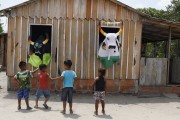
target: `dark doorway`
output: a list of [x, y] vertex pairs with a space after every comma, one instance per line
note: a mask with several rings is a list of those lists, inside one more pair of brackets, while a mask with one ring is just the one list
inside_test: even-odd
[[[51, 38], [52, 34], [51, 36], [52, 30], [52, 26], [50, 25], [30, 25], [30, 32], [31, 40], [34, 42], [36, 42], [40, 36], [44, 36], [42, 37], [46, 38], [46, 33], [47, 33], [49, 37], [49, 41], [47, 45], [46, 44], [47, 51], [45, 52], [51, 53]], [[34, 52], [34, 50], [33, 46], [30, 46], [30, 50]]]

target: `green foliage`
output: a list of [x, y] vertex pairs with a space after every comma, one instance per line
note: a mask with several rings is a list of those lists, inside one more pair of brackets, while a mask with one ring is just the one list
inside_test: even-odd
[[138, 11], [139, 11], [146, 14], [150, 15], [152, 17], [163, 19], [168, 19], [170, 18], [166, 16], [169, 16], [168, 12], [163, 10], [158, 10], [154, 8], [141, 8], [143, 9], [138, 9]]
[[167, 11], [169, 16], [171, 20], [171, 21], [180, 22], [180, 0], [172, 0], [171, 3], [172, 4], [167, 6]]
[[[171, 5], [168, 5], [166, 8], [166, 10], [159, 10], [152, 8], [148, 8], [138, 9], [138, 11], [139, 11], [146, 14], [150, 15], [152, 17], [163, 19], [175, 22], [180, 22], [180, 0], [172, 0], [171, 3]], [[165, 41], [161, 42], [151, 43], [147, 43], [146, 48], [146, 56], [149, 57], [165, 57], [165, 47], [166, 49]], [[172, 58], [176, 57], [180, 57], [180, 40], [173, 40], [171, 44], [171, 56]], [[156, 46], [158, 46], [157, 50], [156, 47]]]
[[146, 57], [155, 58], [164, 58], [165, 56], [165, 51], [166, 43], [163, 41], [159, 42], [147, 43], [146, 46], [146, 54], [145, 52], [146, 56], [145, 54]]
[[172, 0], [171, 3], [171, 5], [168, 5], [166, 8], [166, 10], [159, 10], [152, 8], [148, 8], [136, 9], [139, 11], [146, 14], [151, 15], [149, 16], [154, 17], [167, 20], [176, 22], [180, 22], [180, 0]]

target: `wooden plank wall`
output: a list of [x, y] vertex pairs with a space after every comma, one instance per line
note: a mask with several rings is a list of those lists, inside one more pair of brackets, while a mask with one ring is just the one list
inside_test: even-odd
[[6, 67], [6, 61], [7, 47], [7, 34], [1, 34], [0, 37], [0, 65], [3, 65], [1, 66]]
[[167, 58], [141, 58], [140, 71], [140, 85], [143, 86], [161, 86], [166, 85], [167, 81], [167, 60], [168, 62]]
[[171, 74], [171, 78], [170, 78], [172, 83], [180, 83], [180, 63], [179, 65], [180, 61], [180, 58], [173, 58], [171, 61], [171, 65], [170, 63], [171, 67], [171, 72], [170, 70]]
[[[123, 20], [124, 24], [123, 33], [120, 39], [122, 46], [120, 53], [120, 59], [112, 68], [108, 69], [107, 74], [107, 79], [138, 79], [139, 77], [140, 50], [141, 44], [141, 32], [142, 26], [141, 19], [138, 14], [123, 7], [109, 0], [37, 0], [37, 1], [12, 10], [13, 15], [9, 17], [8, 40], [8, 48], [12, 48], [8, 50], [8, 63], [14, 63], [12, 64], [8, 64], [8, 68], [7, 73], [10, 76], [15, 74], [18, 70], [18, 62], [21, 60], [27, 60], [28, 52], [28, 44], [27, 42], [29, 30], [29, 23], [40, 24], [53, 24], [52, 45], [52, 59], [51, 63], [49, 67], [49, 71], [52, 76], [53, 77], [58, 75], [58, 69], [63, 70], [63, 61], [66, 59], [72, 59], [73, 63], [73, 68], [77, 73], [78, 77], [81, 79], [94, 79], [97, 75], [97, 71], [99, 67], [103, 67], [97, 56], [99, 31], [98, 27], [100, 20], [113, 21], [118, 21]], [[27, 69], [32, 69], [31, 65]], [[57, 56], [55, 55], [57, 50]], [[57, 62], [54, 61], [57, 59]]]

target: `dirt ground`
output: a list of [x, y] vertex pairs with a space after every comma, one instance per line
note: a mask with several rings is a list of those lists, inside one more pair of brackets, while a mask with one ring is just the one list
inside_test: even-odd
[[[74, 110], [74, 114], [70, 115], [68, 111], [66, 115], [61, 114], [59, 110], [62, 110], [62, 103], [58, 94], [52, 93], [51, 98], [48, 104], [51, 109], [45, 110], [42, 105], [43, 103], [43, 97], [39, 104], [40, 109], [33, 109], [30, 111], [25, 110], [25, 104], [23, 99], [22, 104], [22, 110], [18, 111], [17, 109], [17, 105], [16, 92], [7, 92], [7, 78], [5, 72], [1, 72], [0, 75], [0, 86], [4, 89], [0, 89], [0, 120], [56, 120], [66, 120], [64, 119], [70, 120], [74, 119], [83, 120], [98, 120], [102, 119], [103, 120], [107, 119], [118, 120], [160, 120], [158, 119], [167, 120], [180, 120], [180, 99], [176, 97], [172, 97], [174, 95], [169, 95], [170, 97], [165, 97], [143, 98], [139, 98], [136, 96], [116, 94], [108, 94], [106, 98], [106, 114], [104, 115], [101, 114], [97, 116], [94, 115], [94, 103], [92, 95], [88, 95], [76, 94], [74, 96], [74, 102], [73, 106]], [[35, 94], [31, 93], [30, 98], [30, 104], [33, 108], [34, 104], [34, 95]]]

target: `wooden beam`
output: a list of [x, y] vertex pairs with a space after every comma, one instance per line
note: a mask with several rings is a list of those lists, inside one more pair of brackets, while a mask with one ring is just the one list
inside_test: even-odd
[[169, 29], [169, 37], [167, 45], [167, 53], [166, 51], [167, 54], [166, 55], [168, 59], [168, 61], [167, 65], [168, 63], [167, 68], [168, 66], [167, 71], [167, 82], [166, 82], [168, 85], [170, 78], [169, 76], [170, 72], [170, 62], [171, 54], [170, 56], [171, 43], [171, 32], [172, 28], [170, 26]]
[[142, 20], [144, 21], [142, 22], [146, 23], [159, 24], [157, 25], [169, 26], [177, 28], [180, 28], [180, 24], [179, 23], [171, 22], [163, 20], [152, 19], [151, 17], [151, 19], [147, 18], [146, 18]]
[[[149, 33], [144, 31], [143, 34], [144, 35], [155, 36], [155, 37], [168, 38], [169, 36], [168, 34], [168, 36], [160, 34], [159, 32], [157, 33]], [[159, 33], [159, 34], [158, 35], [158, 33]]]

